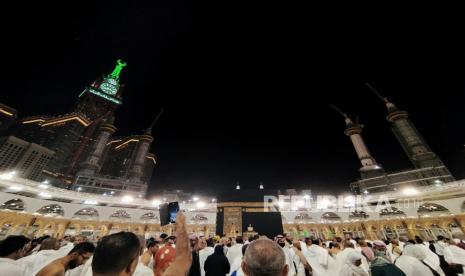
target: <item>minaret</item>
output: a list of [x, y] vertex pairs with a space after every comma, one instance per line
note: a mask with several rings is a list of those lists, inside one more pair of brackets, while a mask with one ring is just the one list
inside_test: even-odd
[[344, 132], [347, 136], [349, 136], [352, 142], [362, 166], [359, 170], [362, 178], [363, 179], [384, 175], [385, 174], [384, 170], [381, 165], [376, 162], [376, 161], [371, 155], [361, 135], [363, 126], [357, 122], [354, 123], [347, 115], [334, 106], [332, 105], [330, 106], [339, 113], [345, 118], [346, 128]]
[[92, 146], [90, 153], [82, 165], [82, 169], [80, 170], [79, 174], [92, 176], [99, 172], [100, 168], [100, 161], [105, 148], [108, 142], [112, 135], [116, 131], [116, 127], [112, 123], [108, 123], [104, 122], [99, 127], [97, 131], [98, 134], [95, 142]]
[[151, 144], [153, 140], [151, 133], [153, 127], [158, 120], [161, 115], [163, 111], [163, 107], [151, 124], [145, 131], [144, 134], [139, 136], [139, 140], [136, 151], [136, 155], [132, 166], [129, 172], [129, 176], [130, 180], [135, 181], [141, 181], [144, 171], [146, 157], [149, 152]]
[[407, 112], [400, 110], [391, 102], [386, 98], [381, 96], [372, 86], [367, 83], [367, 86], [385, 103], [388, 112], [387, 119], [392, 124], [392, 131], [408, 156], [415, 168], [440, 167], [444, 167], [446, 175], [450, 175], [450, 173], [438, 156], [432, 151], [426, 142], [410, 120]]

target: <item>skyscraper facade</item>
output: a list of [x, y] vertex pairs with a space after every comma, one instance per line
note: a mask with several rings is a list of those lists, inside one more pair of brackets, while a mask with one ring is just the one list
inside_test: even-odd
[[[153, 138], [150, 132], [121, 138], [121, 143], [116, 143], [117, 139], [111, 138], [118, 129], [114, 125], [116, 109], [123, 103], [122, 92], [123, 86], [120, 82], [120, 75], [126, 63], [118, 59], [114, 70], [109, 74], [95, 81], [81, 92], [73, 109], [69, 114], [57, 116], [33, 116], [19, 119], [17, 123], [6, 131], [22, 140], [42, 146], [54, 153], [54, 157], [43, 169], [42, 174], [54, 185], [71, 189], [87, 190], [90, 192], [116, 194], [123, 192], [141, 194], [145, 194], [154, 164], [155, 156], [149, 152]], [[5, 108], [6, 112], [14, 114], [9, 110]]]

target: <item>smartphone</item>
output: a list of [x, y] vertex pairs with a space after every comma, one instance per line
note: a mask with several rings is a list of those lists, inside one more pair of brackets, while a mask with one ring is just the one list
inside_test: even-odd
[[177, 214], [179, 211], [180, 210], [178, 202], [172, 202], [168, 204], [168, 208], [169, 220], [170, 223], [176, 223], [176, 220]]
[[160, 225], [163, 226], [172, 223], [176, 223], [176, 218], [180, 208], [178, 202], [170, 202], [172, 203], [167, 203], [159, 205], [160, 219]]

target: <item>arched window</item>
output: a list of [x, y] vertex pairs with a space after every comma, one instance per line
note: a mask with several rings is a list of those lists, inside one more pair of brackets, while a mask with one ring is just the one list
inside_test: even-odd
[[389, 207], [384, 208], [380, 210], [380, 216], [384, 218], [399, 217], [404, 217], [407, 215], [402, 211], [400, 210], [395, 207], [393, 207], [389, 206]]
[[144, 214], [140, 217], [140, 221], [141, 220], [145, 222], [150, 222], [154, 223], [159, 222], [159, 217], [153, 212], [149, 212], [145, 214]]
[[52, 204], [41, 207], [39, 210], [38, 210], [35, 212], [45, 216], [64, 216], [64, 210], [60, 205], [56, 204]]
[[325, 212], [327, 213], [323, 213], [321, 217], [321, 222], [325, 223], [326, 222], [341, 222], [341, 219], [336, 213], [332, 212]]
[[4, 204], [0, 205], [0, 210], [5, 210], [20, 211], [24, 211], [25, 209], [23, 200], [19, 199], [13, 199], [6, 201]]
[[369, 216], [366, 212], [358, 210], [354, 210], [356, 211], [351, 212], [349, 216], [349, 219], [355, 220], [364, 219], [368, 219], [369, 217]]
[[99, 214], [97, 210], [93, 208], [87, 207], [89, 208], [85, 208], [81, 209], [74, 214], [73, 217], [74, 218], [88, 220], [98, 220], [99, 216]]
[[208, 219], [205, 215], [201, 214], [196, 214], [195, 216], [191, 218], [191, 221], [194, 223], [200, 224], [204, 223], [202, 224], [208, 223]]
[[420, 217], [429, 216], [441, 215], [450, 214], [450, 212], [448, 209], [441, 205], [433, 203], [424, 203], [418, 208], [417, 212]]
[[308, 222], [312, 221], [312, 217], [307, 213], [301, 213], [297, 215], [294, 218], [295, 222], [298, 223], [310, 223]]
[[131, 215], [125, 210], [121, 209], [114, 212], [114, 213], [110, 215], [110, 219], [115, 220], [127, 220], [131, 219]]

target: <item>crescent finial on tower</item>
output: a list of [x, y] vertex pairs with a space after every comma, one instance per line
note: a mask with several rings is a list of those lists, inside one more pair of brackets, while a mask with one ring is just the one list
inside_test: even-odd
[[110, 77], [114, 79], [119, 80], [119, 77], [121, 72], [124, 66], [125, 67], [127, 66], [126, 62], [125, 62], [120, 59], [117, 60], [117, 65], [115, 67], [113, 71], [108, 77]]

